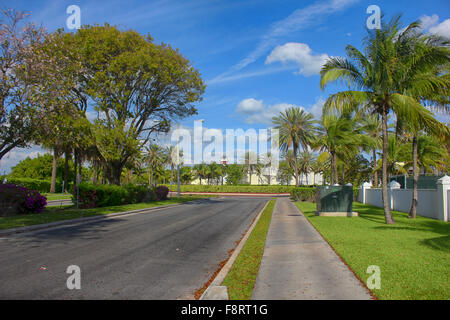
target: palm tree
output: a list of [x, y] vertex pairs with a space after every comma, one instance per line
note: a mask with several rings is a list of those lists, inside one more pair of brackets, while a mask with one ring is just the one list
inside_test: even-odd
[[146, 147], [146, 153], [145, 158], [148, 165], [149, 171], [149, 183], [150, 187], [155, 185], [154, 180], [154, 174], [163, 163], [164, 161], [162, 149], [159, 145], [155, 144], [152, 144], [148, 147]]
[[282, 160], [279, 165], [280, 166], [279, 170], [282, 172], [278, 175], [280, 176], [287, 181], [287, 185], [289, 185], [292, 178], [293, 177], [295, 177], [294, 169], [295, 165], [294, 155], [292, 150], [287, 150], [282, 153]]
[[199, 164], [195, 164], [193, 168], [194, 174], [199, 180], [201, 186], [202, 184], [202, 179], [204, 179], [208, 176], [207, 175], [206, 165], [203, 163]]
[[[404, 142], [400, 140], [398, 136], [393, 133], [389, 133], [388, 140], [388, 154], [386, 160], [387, 166], [388, 177], [392, 175], [406, 174], [407, 170], [404, 162], [405, 158], [406, 150], [408, 147]], [[379, 171], [382, 167], [382, 161], [380, 158], [375, 169]]]
[[206, 176], [208, 180], [208, 185], [210, 185], [212, 181], [216, 181], [217, 183], [217, 179], [220, 177], [221, 171], [220, 165], [215, 162], [211, 162], [211, 163], [206, 165], [206, 171], [205, 169]]
[[[449, 61], [448, 41], [436, 36], [424, 36], [417, 32], [416, 28], [412, 28], [404, 37], [410, 37], [414, 44], [414, 52], [406, 56], [404, 63], [407, 67], [403, 80], [397, 83], [398, 89], [406, 93], [417, 102], [423, 105], [431, 103], [436, 107], [450, 113], [448, 90], [450, 83], [447, 73]], [[418, 199], [418, 179], [419, 175], [418, 156], [418, 137], [423, 130], [443, 141], [449, 136], [449, 131], [448, 126], [439, 122], [430, 113], [416, 121], [409, 121], [408, 115], [400, 116], [397, 122], [397, 129], [403, 133], [408, 132], [411, 134], [411, 145], [413, 176], [413, 193], [411, 206], [408, 218], [416, 218]]]
[[244, 162], [246, 166], [248, 175], [248, 182], [251, 186], [252, 182], [252, 177], [257, 161], [257, 156], [254, 152], [250, 151], [248, 151], [247, 153], [246, 151], [244, 158]]
[[304, 151], [300, 153], [299, 164], [299, 171], [306, 176], [306, 184], [310, 184], [308, 182], [308, 173], [312, 171], [312, 167], [313, 163], [315, 160], [315, 158], [313, 154], [307, 150]]
[[268, 152], [258, 157], [258, 162], [255, 166], [255, 170], [260, 178], [261, 180], [261, 176], [266, 172], [268, 173], [266, 179], [269, 186], [271, 184], [272, 172], [271, 170], [272, 166], [272, 156], [271, 152]]
[[[386, 25], [383, 21], [381, 29], [369, 30], [368, 36], [364, 39], [365, 45], [365, 54], [349, 44], [346, 48], [348, 59], [338, 57], [330, 58], [322, 68], [320, 85], [323, 90], [329, 83], [339, 80], [343, 82], [351, 89], [331, 95], [324, 107], [325, 112], [333, 109], [340, 110], [357, 110], [380, 115], [382, 124], [382, 195], [386, 224], [395, 224], [389, 205], [387, 184], [388, 184], [387, 160], [388, 150], [388, 116], [391, 111], [399, 118], [407, 119], [411, 123], [430, 118], [430, 114], [410, 93], [416, 94], [430, 92], [430, 89], [442, 86], [442, 81], [429, 77], [416, 78], [413, 82], [405, 80], [408, 73], [408, 68], [427, 70], [432, 62], [442, 63], [444, 57], [440, 54], [435, 53], [427, 57], [406, 63], [408, 59], [415, 51], [415, 43], [409, 35], [421, 25], [417, 23], [411, 23], [403, 32], [399, 32], [399, 16]], [[409, 91], [405, 87], [407, 83], [416, 85], [414, 90]]]
[[321, 120], [319, 128], [319, 135], [314, 143], [314, 148], [324, 152], [324, 151], [329, 152], [331, 164], [331, 184], [336, 184], [339, 182], [338, 175], [338, 169], [337, 167], [339, 154], [351, 153], [356, 148], [359, 141], [359, 134], [355, 134], [354, 130], [355, 124], [354, 120], [348, 115], [343, 115], [339, 116], [332, 113], [323, 114]]
[[363, 133], [361, 142], [361, 146], [364, 151], [372, 153], [373, 187], [378, 187], [378, 170], [374, 170], [377, 166], [377, 150], [381, 149], [382, 145], [381, 134], [382, 127], [379, 115], [375, 114], [363, 115], [359, 121], [359, 130]]
[[314, 119], [313, 115], [297, 107], [291, 107], [280, 113], [280, 115], [272, 118], [272, 122], [279, 131], [280, 149], [285, 152], [292, 147], [294, 156], [294, 172], [297, 187], [299, 184], [298, 160], [297, 157], [300, 146], [304, 150], [306, 150], [313, 140], [316, 129], [314, 125], [316, 122]]

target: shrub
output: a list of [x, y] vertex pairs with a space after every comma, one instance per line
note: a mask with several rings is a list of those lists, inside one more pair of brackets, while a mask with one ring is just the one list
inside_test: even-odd
[[[87, 208], [111, 206], [134, 203], [138, 203], [144, 201], [153, 201], [157, 199], [154, 191], [148, 191], [147, 186], [139, 186], [130, 184], [122, 186], [112, 185], [97, 185], [90, 183], [83, 183], [78, 186], [79, 194], [79, 199], [81, 208]], [[75, 186], [72, 191], [74, 203], [76, 201], [77, 191], [77, 187]]]
[[169, 192], [169, 188], [163, 185], [156, 187], [156, 193], [157, 199], [158, 201], [163, 200], [167, 200], [167, 197]]
[[145, 186], [141, 186], [132, 184], [126, 184], [128, 185], [124, 185], [124, 187], [128, 192], [128, 197], [126, 201], [128, 203], [136, 203], [143, 202], [144, 199], [149, 189]]
[[304, 187], [297, 187], [292, 189], [290, 194], [293, 201], [309, 201], [314, 202], [315, 200], [315, 196], [316, 188]]
[[[50, 192], [51, 182], [50, 180], [43, 180], [27, 178], [16, 178], [6, 177], [7, 181], [7, 183], [13, 184], [24, 187], [31, 190], [35, 190], [41, 193], [46, 193]], [[62, 189], [62, 182], [58, 180], [57, 179], [55, 189], [56, 187], [56, 192], [60, 192]], [[69, 183], [69, 187], [67, 188], [68, 190], [72, 189], [73, 183]]]
[[0, 184], [0, 205], [1, 215], [17, 214], [34, 213], [39, 213], [43, 211], [47, 203], [45, 195], [44, 197], [38, 192], [34, 190], [30, 190], [27, 188], [13, 184]]

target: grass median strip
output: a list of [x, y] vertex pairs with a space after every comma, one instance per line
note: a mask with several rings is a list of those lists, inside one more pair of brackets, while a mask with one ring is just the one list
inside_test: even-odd
[[53, 194], [49, 193], [43, 193], [42, 195], [46, 197], [47, 199], [47, 201], [58, 200], [70, 200], [72, 196], [70, 195], [72, 194], [62, 193], [57, 193]]
[[314, 214], [316, 207], [315, 203], [305, 202], [299, 202], [295, 204], [362, 281], [366, 282], [370, 274], [366, 273], [368, 266], [375, 265], [380, 267], [381, 288], [371, 290], [380, 299], [398, 299], [402, 300], [423, 299], [450, 299], [450, 282], [448, 277], [450, 273], [450, 223], [423, 217], [412, 219], [407, 218], [407, 213], [392, 211], [396, 224], [387, 226], [384, 222], [383, 209], [354, 202], [353, 210], [359, 213], [359, 217], [319, 217]]
[[44, 212], [37, 214], [18, 215], [6, 217], [0, 217], [0, 230], [35, 225], [71, 219], [87, 217], [128, 211], [155, 207], [160, 206], [181, 203], [206, 198], [209, 196], [187, 196], [187, 195], [180, 198], [170, 198], [169, 200], [144, 203], [131, 204], [116, 206], [86, 209], [77, 209], [73, 206], [53, 207], [47, 207]]
[[264, 250], [266, 238], [270, 224], [275, 203], [276, 200], [270, 200], [269, 204], [268, 204], [243, 247], [240, 253], [222, 284], [222, 285], [227, 286], [230, 300], [249, 300], [251, 297], [255, 282], [259, 269]]

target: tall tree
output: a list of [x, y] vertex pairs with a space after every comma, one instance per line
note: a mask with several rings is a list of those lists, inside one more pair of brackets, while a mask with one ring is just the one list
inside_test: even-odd
[[294, 156], [294, 172], [297, 187], [299, 184], [298, 160], [297, 158], [300, 147], [305, 151], [314, 139], [315, 127], [315, 122], [313, 115], [297, 107], [291, 107], [280, 113], [280, 115], [272, 118], [272, 121], [275, 127], [279, 132], [280, 149], [285, 152], [292, 147]]
[[0, 160], [11, 150], [17, 147], [27, 147], [35, 138], [35, 128], [39, 125], [34, 108], [36, 104], [30, 93], [34, 80], [31, 76], [35, 67], [39, 66], [40, 62], [33, 59], [33, 52], [32, 48], [33, 44], [42, 42], [46, 33], [43, 28], [37, 28], [32, 24], [26, 24], [22, 29], [20, 25], [27, 14], [10, 9], [1, 9], [0, 14]]
[[201, 100], [205, 87], [200, 75], [178, 51], [165, 44], [156, 45], [150, 36], [145, 37], [132, 30], [122, 31], [105, 23], [105, 26], [85, 26], [78, 30], [76, 37], [79, 51], [88, 76], [87, 90], [94, 103], [94, 107], [100, 113], [95, 125], [96, 143], [108, 168], [110, 183], [119, 184], [121, 172], [128, 159], [148, 142], [151, 134], [155, 132], [168, 132], [171, 121], [198, 113], [193, 103]]
[[[406, 66], [403, 62], [408, 54], [415, 51], [408, 37], [404, 37], [399, 31], [399, 17], [395, 17], [389, 24], [382, 21], [381, 29], [369, 30], [368, 36], [364, 40], [365, 50], [364, 54], [350, 44], [345, 48], [349, 58], [330, 58], [322, 68], [320, 84], [321, 88], [325, 88], [329, 83], [340, 80], [351, 89], [330, 95], [329, 104], [325, 106], [326, 111], [331, 109], [362, 110], [366, 112], [380, 115], [382, 124], [382, 196], [386, 223], [391, 224], [395, 223], [390, 210], [388, 195], [388, 175], [387, 166], [388, 144], [388, 116], [391, 111], [399, 118], [404, 116], [411, 122], [416, 122], [428, 115], [428, 111], [406, 92], [398, 89], [397, 82], [405, 76]], [[421, 79], [420, 88], [440, 86], [434, 79]], [[407, 27], [406, 31], [418, 25], [415, 23]]]
[[163, 150], [159, 145], [155, 144], [151, 144], [151, 145], [146, 147], [146, 152], [145, 156], [149, 172], [147, 173], [149, 174], [148, 179], [148, 183], [151, 187], [156, 185], [155, 179], [155, 173], [159, 171], [162, 166], [163, 168], [164, 159]]
[[339, 183], [338, 172], [338, 158], [339, 154], [351, 153], [351, 152], [358, 144], [360, 135], [354, 132], [355, 124], [353, 119], [351, 119], [349, 115], [338, 115], [331, 113], [323, 113], [319, 128], [319, 134], [313, 145], [315, 149], [328, 152], [330, 156], [331, 166], [331, 184], [335, 184]]

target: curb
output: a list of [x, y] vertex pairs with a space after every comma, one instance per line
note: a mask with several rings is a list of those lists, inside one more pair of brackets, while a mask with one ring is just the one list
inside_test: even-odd
[[30, 232], [45, 229], [49, 229], [55, 227], [70, 225], [80, 225], [88, 223], [99, 220], [110, 219], [115, 217], [135, 214], [144, 213], [151, 211], [155, 211], [166, 208], [180, 206], [188, 202], [194, 203], [196, 202], [203, 201], [203, 199], [179, 203], [159, 206], [133, 210], [129, 211], [113, 213], [103, 215], [99, 215], [90, 217], [86, 217], [64, 220], [42, 224], [35, 225], [23, 227], [19, 227], [8, 229], [1, 231], [0, 229], [0, 236], [4, 236], [13, 234]]
[[199, 300], [229, 300], [228, 292], [226, 286], [221, 285], [231, 268], [250, 235], [270, 201], [268, 200], [255, 219], [252, 224], [247, 231], [245, 235], [240, 241], [238, 245], [233, 252], [231, 256], [214, 279], [206, 289], [203, 293]]

